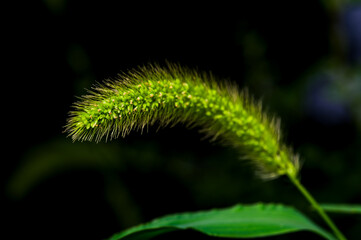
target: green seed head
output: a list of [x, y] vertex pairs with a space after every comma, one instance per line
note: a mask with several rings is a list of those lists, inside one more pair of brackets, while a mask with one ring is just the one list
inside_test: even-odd
[[299, 170], [298, 157], [293, 155], [292, 151], [280, 142], [279, 121], [267, 117], [261, 110], [261, 104], [255, 104], [246, 91], [240, 92], [235, 86], [217, 83], [211, 76], [184, 69], [173, 65], [168, 65], [167, 69], [154, 66], [147, 66], [120, 76], [115, 80], [108, 80], [89, 91], [89, 95], [84, 96], [74, 105], [65, 129], [74, 140], [94, 140], [98, 143], [102, 138], [111, 139], [126, 135], [132, 130], [143, 130], [145, 126], [157, 123], [161, 126], [182, 122], [201, 127], [204, 132], [213, 139], [220, 139], [225, 143], [230, 144], [240, 151], [243, 157], [254, 162], [260, 171], [262, 177], [270, 178], [285, 174], [295, 176]]

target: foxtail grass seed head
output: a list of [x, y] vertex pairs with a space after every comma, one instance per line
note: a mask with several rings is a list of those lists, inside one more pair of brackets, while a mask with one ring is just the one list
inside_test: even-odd
[[234, 86], [230, 84], [218, 84], [212, 76], [185, 69], [169, 64], [166, 68], [150, 65], [121, 75], [115, 80], [107, 80], [93, 87], [86, 96], [82, 96], [79, 101], [74, 104], [66, 125], [66, 132], [75, 140], [85, 140], [98, 142], [102, 139], [113, 139], [120, 136], [125, 137], [131, 130], [143, 130], [145, 126], [156, 124], [162, 126], [173, 125], [180, 122], [186, 123], [191, 126], [201, 127], [203, 132], [213, 139], [220, 139], [225, 143], [233, 145], [241, 154], [242, 158], [248, 159], [258, 167], [261, 177], [266, 178], [273, 178], [285, 174], [296, 177], [299, 168], [298, 157], [281, 142], [279, 121], [274, 118], [270, 119], [261, 111], [261, 104], [256, 104], [248, 95], [246, 91], [240, 91]]

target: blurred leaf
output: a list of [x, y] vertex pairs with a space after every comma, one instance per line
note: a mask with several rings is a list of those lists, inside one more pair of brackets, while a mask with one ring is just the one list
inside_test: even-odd
[[189, 229], [195, 230], [210, 236], [236, 238], [264, 237], [300, 231], [310, 231], [318, 234], [327, 239], [335, 239], [333, 236], [319, 227], [298, 211], [291, 207], [284, 206], [279, 204], [265, 204], [260, 203], [252, 205], [238, 205], [224, 209], [215, 209], [207, 211], [202, 211], [190, 213], [183, 213], [171, 215], [159, 218], [145, 224], [134, 227], [114, 235], [109, 240], [128, 239], [146, 239], [168, 232]]
[[58, 15], [62, 13], [63, 13], [66, 8], [67, 2], [67, 0], [43, 0], [43, 1], [47, 7], [53, 14]]
[[56, 140], [39, 146], [30, 150], [25, 156], [9, 180], [7, 186], [8, 194], [13, 198], [21, 198], [29, 191], [40, 182], [59, 173], [66, 171], [78, 169], [93, 169], [101, 171], [118, 169], [122, 168], [123, 162], [118, 158], [122, 157], [127, 158], [129, 155], [127, 151], [122, 152], [120, 147], [110, 144], [71, 143], [69, 140]]
[[107, 173], [117, 171], [122, 171], [128, 166], [135, 166], [137, 169], [151, 171], [162, 161], [156, 145], [152, 143], [138, 141], [134, 144], [128, 143], [125, 145], [120, 142], [102, 143], [77, 142], [73, 143], [68, 139], [59, 139], [42, 144], [36, 147], [31, 148], [24, 156], [8, 181], [7, 188], [7, 192], [10, 197], [20, 199], [35, 186], [48, 178], [68, 171], [79, 170], [94, 170], [100, 172]]
[[357, 204], [321, 204], [321, 206], [325, 211], [330, 212], [336, 213], [351, 214], [361, 214], [361, 205]]

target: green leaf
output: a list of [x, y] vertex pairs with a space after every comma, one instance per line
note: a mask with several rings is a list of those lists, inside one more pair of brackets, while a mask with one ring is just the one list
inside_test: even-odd
[[166, 232], [189, 229], [195, 230], [210, 236], [236, 238], [264, 237], [300, 231], [310, 231], [318, 234], [327, 239], [335, 239], [332, 235], [322, 229], [294, 208], [278, 204], [265, 204], [260, 203], [252, 205], [238, 205], [224, 209], [215, 209], [207, 211], [202, 211], [190, 213], [183, 213], [170, 215], [159, 218], [147, 223], [123, 231], [112, 236], [109, 240], [132, 239], [148, 239]]
[[323, 209], [328, 212], [338, 213], [349, 214], [361, 214], [361, 206], [359, 203], [358, 205], [354, 204], [320, 204]]

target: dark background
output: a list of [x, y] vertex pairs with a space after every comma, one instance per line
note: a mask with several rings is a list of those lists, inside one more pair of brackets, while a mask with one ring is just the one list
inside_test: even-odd
[[[345, 203], [360, 203], [361, 161], [361, 7], [356, 3], [333, 4], [333, 1], [244, 1], [232, 4], [215, 2], [204, 5], [193, 3], [166, 3], [161, 5], [115, 1], [96, 1], [43, 0], [22, 2], [3, 10], [8, 14], [3, 24], [3, 46], [4, 70], [10, 73], [3, 83], [3, 128], [6, 134], [3, 154], [1, 172], [3, 205], [1, 211], [6, 223], [2, 235], [10, 234], [11, 239], [33, 238], [38, 239], [104, 239], [125, 228], [170, 213], [231, 206], [237, 203], [276, 202], [295, 206], [323, 226], [322, 222], [286, 178], [268, 181], [258, 179], [249, 163], [240, 161], [234, 150], [202, 139], [203, 135], [195, 129], [188, 130], [182, 125], [156, 132], [156, 127], [150, 128], [147, 134], [133, 133], [124, 139], [117, 139], [107, 143], [74, 143], [62, 133], [71, 104], [97, 81], [116, 77], [118, 73], [149, 63], [157, 62], [161, 65], [167, 61], [203, 71], [210, 71], [220, 79], [230, 79], [242, 88], [247, 87], [256, 99], [261, 99], [267, 111], [280, 117], [285, 140], [300, 154], [303, 164], [301, 180], [320, 202]], [[354, 239], [361, 235], [360, 216], [331, 215], [347, 236]], [[298, 233], [273, 238], [278, 239], [317, 238], [312, 233]], [[202, 236], [192, 232], [169, 234], [164, 239], [179, 239]]]

